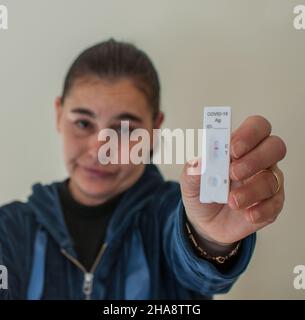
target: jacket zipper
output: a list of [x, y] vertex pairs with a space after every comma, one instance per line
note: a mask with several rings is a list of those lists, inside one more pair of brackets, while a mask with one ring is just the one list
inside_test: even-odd
[[91, 269], [88, 272], [86, 269], [77, 259], [68, 253], [65, 249], [61, 249], [62, 254], [69, 260], [84, 273], [83, 292], [85, 296], [85, 300], [90, 300], [91, 298], [92, 291], [93, 287], [94, 273], [97, 267], [97, 266], [103, 255], [107, 246], [106, 242], [105, 244], [103, 244]]

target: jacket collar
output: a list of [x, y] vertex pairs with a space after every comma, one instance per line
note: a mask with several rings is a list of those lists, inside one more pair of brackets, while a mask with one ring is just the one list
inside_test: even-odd
[[[153, 194], [155, 190], [159, 188], [164, 182], [164, 180], [156, 166], [152, 164], [147, 164], [143, 174], [133, 186], [125, 192], [120, 201], [113, 214], [108, 227], [106, 235], [106, 242], [111, 242], [121, 238], [120, 236], [130, 224], [131, 217], [143, 207]], [[33, 192], [29, 199], [28, 203], [34, 214], [38, 223], [42, 225], [58, 244], [62, 248], [74, 256], [76, 256], [73, 248], [72, 241], [70, 237], [65, 223], [59, 196], [59, 187], [62, 182], [56, 182], [48, 185], [35, 184], [32, 188]]]

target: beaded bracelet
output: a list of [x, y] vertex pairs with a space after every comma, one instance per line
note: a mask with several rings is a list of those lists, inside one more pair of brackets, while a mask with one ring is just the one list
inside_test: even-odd
[[224, 263], [233, 256], [237, 254], [239, 248], [241, 243], [241, 241], [238, 242], [236, 246], [231, 252], [224, 256], [213, 256], [209, 254], [199, 246], [192, 233], [190, 227], [188, 223], [186, 221], [186, 227], [188, 235], [188, 236], [192, 242], [192, 243], [198, 252], [200, 256], [208, 260], [217, 262], [218, 264], [222, 264]]

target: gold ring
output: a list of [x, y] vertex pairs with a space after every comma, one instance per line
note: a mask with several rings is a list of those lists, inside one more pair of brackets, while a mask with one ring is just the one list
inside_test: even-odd
[[268, 172], [272, 173], [275, 178], [277, 182], [277, 188], [275, 192], [275, 194], [278, 193], [279, 189], [280, 191], [281, 185], [280, 179], [277, 173], [272, 169], [265, 169], [260, 171], [256, 174], [259, 174], [263, 172]]

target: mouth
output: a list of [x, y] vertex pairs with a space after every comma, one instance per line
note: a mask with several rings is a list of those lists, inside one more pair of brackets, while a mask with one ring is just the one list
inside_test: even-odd
[[116, 174], [116, 172], [111, 172], [106, 170], [102, 170], [90, 167], [82, 167], [85, 172], [94, 177], [101, 178], [114, 178]]

